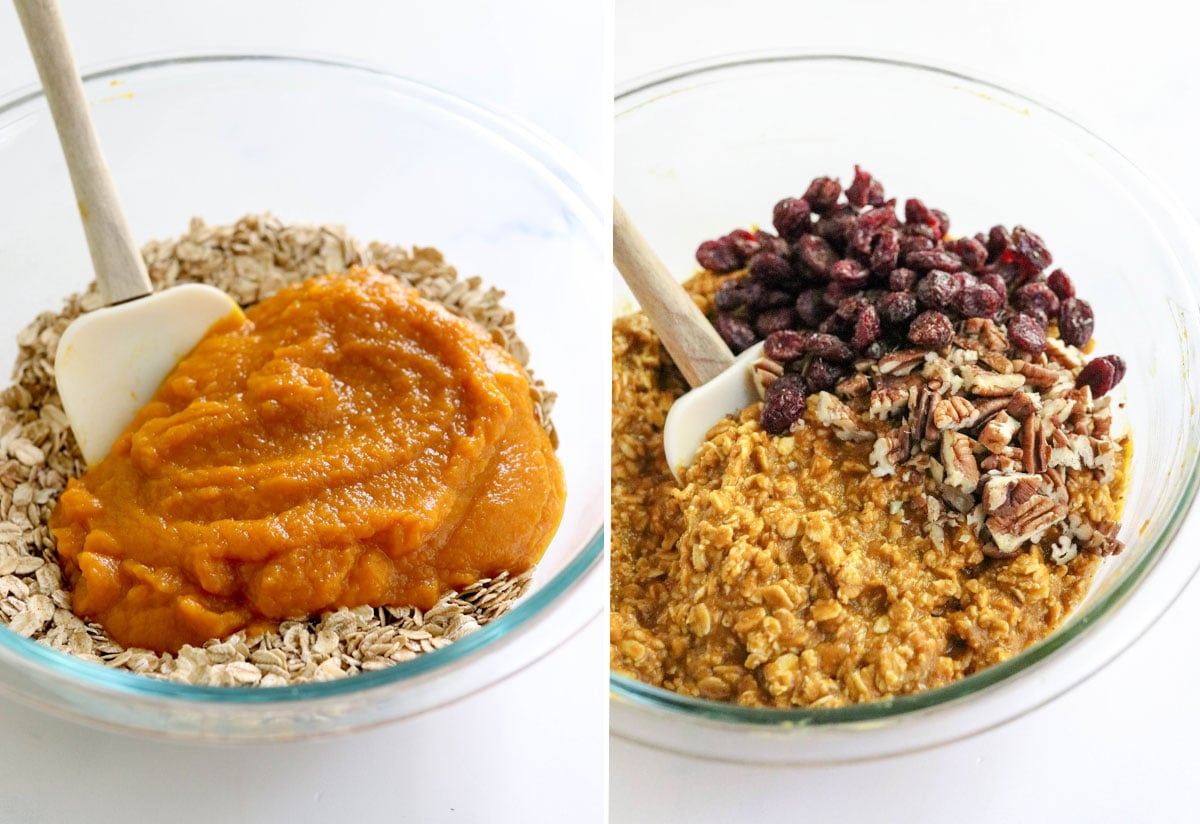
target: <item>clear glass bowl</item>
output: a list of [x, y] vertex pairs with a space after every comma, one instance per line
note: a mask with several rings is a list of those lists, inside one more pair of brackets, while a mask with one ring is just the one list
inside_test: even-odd
[[[286, 222], [341, 223], [358, 239], [439, 247], [464, 276], [477, 273], [506, 292], [537, 374], [560, 395], [554, 414], [569, 491], [563, 523], [538, 569], [532, 591], [510, 613], [456, 644], [388, 669], [337, 681], [274, 689], [203, 688], [168, 683], [87, 663], [0, 629], [0, 689], [46, 710], [100, 724], [175, 736], [217, 739], [283, 739], [361, 728], [418, 713], [470, 695], [528, 666], [577, 632], [604, 604], [601, 557], [607, 451], [597, 434], [607, 431], [608, 388], [594, 377], [608, 369], [604, 211], [580, 182], [579, 161], [545, 137], [493, 112], [415, 82], [358, 67], [282, 56], [196, 56], [114, 68], [87, 77], [85, 84], [98, 131], [137, 238], [145, 240], [182, 234], [194, 214], [213, 224], [231, 222], [245, 213], [270, 210]], [[44, 98], [35, 90], [0, 102], [0, 270], [9, 285], [0, 312], [0, 363], [12, 363], [18, 329], [90, 281], [90, 264], [64, 163]]]
[[[1022, 223], [1044, 236], [1056, 259], [1095, 308], [1098, 352], [1119, 352], [1129, 364], [1125, 384], [1134, 443], [1133, 475], [1121, 535], [1126, 551], [1106, 562], [1082, 606], [1051, 636], [1004, 663], [948, 686], [883, 702], [826, 710], [764, 710], [690, 699], [616, 675], [611, 680], [613, 732], [643, 744], [708, 758], [755, 763], [826, 763], [894, 754], [956, 739], [1005, 722], [1060, 695], [1095, 672], [1135, 641], [1173, 602], [1200, 565], [1200, 546], [1173, 541], [1192, 503], [1197, 484], [1200, 317], [1194, 291], [1200, 264], [1197, 228], [1185, 210], [1107, 144], [1071, 120], [1040, 103], [991, 83], [922, 65], [869, 57], [773, 53], [728, 58], [678, 68], [632, 83], [616, 96], [615, 192], [671, 270], [685, 276], [696, 270], [693, 254], [698, 242], [752, 223], [769, 224], [776, 200], [803, 192], [810, 178], [827, 173], [848, 181], [857, 162], [882, 180], [890, 197], [916, 196], [950, 214], [956, 232], [971, 234], [999, 223]], [[614, 314], [635, 305], [627, 289], [614, 277]]]

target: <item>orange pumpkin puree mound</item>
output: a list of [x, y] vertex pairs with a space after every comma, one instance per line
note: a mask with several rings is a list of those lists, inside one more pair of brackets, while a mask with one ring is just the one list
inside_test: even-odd
[[504, 571], [521, 573], [539, 561], [561, 518], [565, 498], [562, 472], [548, 436], [536, 419], [527, 376], [517, 362], [482, 330], [375, 270], [355, 270], [291, 286], [248, 310], [244, 319], [220, 321], [172, 373], [119, 439], [106, 459], [67, 486], [50, 522], [78, 615], [99, 622], [123, 645], [170, 652], [267, 622], [307, 617], [343, 606], [411, 605], [427, 610], [442, 594]]

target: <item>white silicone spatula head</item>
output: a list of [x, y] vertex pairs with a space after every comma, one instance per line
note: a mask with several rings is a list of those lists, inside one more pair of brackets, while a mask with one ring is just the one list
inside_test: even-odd
[[152, 295], [152, 286], [119, 201], [92, 124], [87, 103], [56, 0], [14, 0], [57, 129], [70, 174], [100, 290], [109, 307], [81, 316], [70, 325], [60, 340], [55, 367], [56, 380], [65, 411], [87, 462], [93, 464], [106, 456], [116, 438], [151, 397], [180, 358], [189, 352], [214, 323], [240, 310], [232, 298], [214, 287], [193, 284]]
[[752, 366], [761, 354], [761, 345], [753, 347], [735, 360], [730, 350], [681, 285], [670, 273], [629, 219], [618, 202], [614, 201], [614, 262], [673, 359], [693, 389], [672, 405], [664, 425], [664, 447], [669, 466], [678, 480], [684, 467], [689, 465], [708, 431], [725, 415], [738, 411], [759, 399], [752, 379]]

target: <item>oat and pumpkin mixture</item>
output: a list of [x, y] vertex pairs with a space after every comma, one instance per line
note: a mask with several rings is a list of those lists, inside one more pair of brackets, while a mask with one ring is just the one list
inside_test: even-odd
[[[75, 316], [101, 304], [94, 290], [68, 298], [62, 312], [45, 312], [20, 334], [15, 382], [0, 399], [0, 623], [50, 646], [113, 667], [195, 684], [270, 686], [336, 678], [389, 666], [451, 643], [507, 611], [528, 587], [532, 574], [492, 573], [439, 597], [432, 591], [412, 601], [421, 606], [340, 608], [307, 620], [285, 620], [246, 628], [222, 639], [184, 646], [174, 654], [119, 644], [98, 622], [78, 618], [56, 554], [50, 523], [61, 493], [85, 469], [55, 391], [52, 358], [60, 333]], [[288, 286], [330, 272], [342, 272], [354, 266], [374, 266], [380, 273], [324, 284], [326, 291], [365, 286], [380, 292], [373, 307], [422, 312], [442, 329], [460, 322], [436, 308], [407, 310], [405, 283], [424, 298], [485, 329], [477, 348], [500, 347], [493, 357], [524, 366], [529, 355], [515, 332], [513, 314], [498, 303], [503, 294], [475, 278], [461, 279], [433, 248], [408, 250], [380, 243], [363, 246], [335, 226], [286, 225], [267, 215], [246, 217], [231, 226], [209, 227], [197, 220], [179, 240], [151, 243], [143, 250], [151, 278], [158, 287], [189, 281], [209, 282], [229, 292], [244, 306], [262, 303]], [[534, 426], [554, 436], [548, 417], [554, 396], [533, 380], [524, 391], [532, 394]], [[111, 526], [91, 522], [86, 505], [78, 513], [96, 534], [72, 546], [76, 563], [101, 548]], [[248, 346], [227, 329], [226, 339], [209, 337], [206, 345], [240, 347], [244, 357]], [[356, 332], [358, 342], [345, 349], [347, 358], [359, 358], [370, 344]], [[90, 598], [119, 597], [119, 591], [99, 591], [102, 574], [94, 580]], [[356, 570], [346, 581], [360, 589], [372, 580]], [[297, 475], [282, 493], [298, 493], [301, 477]], [[393, 586], [403, 581], [391, 573], [377, 580]], [[160, 556], [176, 538], [162, 534]], [[259, 317], [258, 334], [268, 334], [267, 322]], [[252, 389], [272, 391], [262, 377]], [[159, 648], [171, 648], [175, 642], [157, 639]], [[263, 413], [283, 413], [268, 402]], [[159, 531], [169, 522], [146, 522]], [[190, 448], [176, 439], [170, 449]], [[181, 501], [167, 502], [177, 515]], [[297, 349], [275, 349], [277, 357]], [[93, 572], [105, 572], [101, 558]], [[252, 542], [261, 548], [269, 535]], [[219, 432], [208, 439], [219, 445]]]
[[[765, 339], [764, 353], [753, 368], [765, 400], [719, 422], [677, 482], [662, 455], [662, 425], [671, 403], [688, 388], [641, 313], [618, 319], [613, 328], [611, 667], [622, 674], [690, 696], [768, 707], [830, 707], [875, 700], [943, 685], [1008, 658], [1051, 632], [1084, 597], [1103, 556], [1121, 550], [1117, 535], [1132, 443], [1113, 420], [1112, 390], [1125, 368], [1116, 356], [1086, 360], [1094, 319], [1063, 271], [1041, 274], [1050, 258], [1039, 238], [1024, 229], [971, 238], [972, 244], [946, 240], [948, 218], [911, 200], [902, 225], [876, 182], [858, 169], [844, 203], [829, 194], [836, 181], [819, 177], [804, 198], [783, 200], [774, 215], [779, 236], [741, 231], [701, 246], [698, 257], [706, 269], [687, 285], [735, 352]], [[803, 251], [816, 247], [821, 240], [820, 268]], [[898, 301], [912, 307], [889, 316]]]

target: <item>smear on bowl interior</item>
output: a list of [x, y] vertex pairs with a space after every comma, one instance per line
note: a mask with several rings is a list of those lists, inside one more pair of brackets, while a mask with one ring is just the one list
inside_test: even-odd
[[182, 240], [149, 246], [145, 253], [156, 284], [198, 279], [225, 288], [248, 307], [245, 319], [219, 322], [176, 368], [102, 461], [84, 472], [54, 392], [48, 355], [66, 322], [98, 301], [92, 292], [69, 299], [64, 313], [43, 315], [22, 334], [16, 381], [0, 410], [0, 436], [15, 459], [5, 464], [5, 547], [0, 550], [0, 583], [10, 595], [1, 612], [16, 631], [103, 663], [192, 683], [269, 685], [338, 677], [389, 665], [449, 643], [506, 611], [525, 588], [562, 515], [564, 488], [548, 415], [552, 397], [524, 370], [527, 356], [497, 291], [458, 277], [435, 250], [372, 245], [365, 250], [335, 227], [284, 226], [268, 216], [251, 216], [230, 227], [209, 228], [196, 221]]
[[1053, 260], [1042, 239], [1022, 226], [955, 238], [946, 214], [910, 198], [899, 216], [874, 177], [857, 168], [851, 186], [817, 177], [803, 196], [782, 199], [772, 214], [777, 232], [738, 230], [698, 247], [702, 272], [686, 284], [735, 353], [765, 339], [764, 357], [753, 367], [763, 401], [715, 425], [679, 483], [667, 469], [661, 438], [666, 411], [687, 387], [641, 313], [614, 321], [613, 346], [611, 667], [619, 673], [690, 696], [764, 707], [830, 707], [870, 701], [941, 686], [1011, 657], [1051, 632], [1084, 597], [1102, 557], [1122, 550], [1117, 536], [1132, 446], [1114, 415], [1111, 391], [1124, 375], [1125, 363], [1115, 354], [1089, 359], [1095, 321], [1091, 307]]

